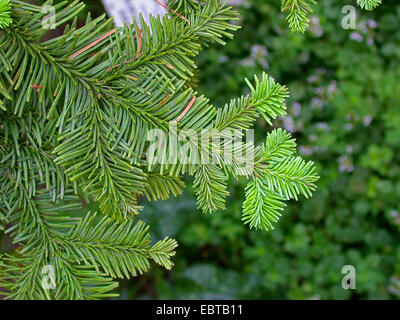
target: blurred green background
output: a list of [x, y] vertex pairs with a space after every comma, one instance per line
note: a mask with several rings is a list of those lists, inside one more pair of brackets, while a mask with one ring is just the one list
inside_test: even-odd
[[[280, 10], [280, 0], [243, 0], [238, 7], [241, 13], [243, 27], [226, 47], [213, 46], [205, 50], [199, 58], [198, 90], [208, 96], [215, 105], [221, 106], [231, 98], [247, 93], [243, 79], [266, 71], [279, 82], [288, 86], [292, 95], [288, 103], [289, 117], [274, 124], [294, 133], [299, 145], [299, 151], [303, 156], [316, 162], [321, 179], [318, 184], [319, 188], [311, 200], [291, 203], [273, 232], [250, 231], [240, 221], [245, 181], [238, 184], [232, 181], [227, 211], [206, 216], [196, 209], [193, 190], [189, 189], [179, 198], [157, 203], [146, 203], [141, 218], [149, 223], [155, 240], [166, 236], [175, 237], [179, 243], [174, 268], [170, 273], [153, 265], [151, 272], [133, 280], [121, 282], [121, 299], [393, 299], [400, 298], [400, 99], [400, 5], [398, 0], [385, 0], [381, 6], [373, 12], [361, 11], [352, 0], [320, 1], [311, 18], [311, 28], [304, 34], [291, 34]], [[349, 4], [357, 8], [357, 30], [345, 30], [341, 27], [342, 7]], [[341, 285], [343, 265], [354, 265], [357, 274], [356, 290], [344, 290]], [[271, 128], [261, 120], [257, 126], [257, 137], [261, 140]], [[97, 14], [102, 12], [101, 1], [86, 1]]]

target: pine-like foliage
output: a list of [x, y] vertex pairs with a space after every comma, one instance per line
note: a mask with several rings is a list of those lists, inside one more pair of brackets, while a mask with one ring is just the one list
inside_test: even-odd
[[368, 10], [372, 10], [379, 6], [382, 2], [382, 0], [357, 0], [357, 4], [363, 9]]
[[8, 26], [12, 21], [10, 15], [10, 5], [9, 1], [0, 1], [0, 29], [2, 29]]
[[[143, 19], [116, 29], [111, 21], [102, 17], [92, 20], [89, 15], [84, 26], [77, 29], [77, 15], [84, 6], [79, 1], [65, 2], [55, 5], [54, 27], [65, 27], [62, 36], [41, 42], [48, 31], [41, 22], [46, 18], [41, 7], [16, 0], [1, 0], [2, 15], [0, 37], [0, 231], [5, 237], [6, 246], [0, 253], [0, 291], [9, 299], [97, 299], [112, 296], [117, 283], [112, 279], [131, 277], [147, 271], [151, 261], [171, 269], [176, 241], [167, 238], [152, 245], [147, 226], [142, 222], [133, 221], [141, 209], [139, 201], [142, 196], [157, 200], [179, 195], [184, 187], [183, 175], [192, 174], [199, 207], [206, 212], [224, 209], [228, 191], [227, 181], [230, 174], [237, 179], [245, 175], [248, 181], [242, 219], [251, 227], [270, 230], [288, 199], [297, 199], [300, 193], [309, 198], [318, 178], [311, 162], [307, 163], [295, 155], [295, 142], [286, 131], [278, 129], [269, 134], [264, 145], [255, 148], [254, 166], [247, 168], [220, 152], [214, 164], [188, 164], [178, 160], [172, 164], [151, 163], [146, 153], [150, 143], [145, 139], [152, 128], [167, 131], [172, 121], [180, 133], [190, 129], [203, 139], [211, 136], [223, 138], [225, 130], [248, 130], [261, 115], [269, 123], [286, 113], [285, 101], [289, 91], [266, 75], [248, 82], [252, 94], [232, 101], [223, 108], [216, 108], [189, 86], [196, 66], [193, 60], [203, 45], [213, 42], [222, 43], [238, 27], [230, 22], [238, 19], [236, 12], [218, 0], [207, 1], [179, 0], [169, 2], [170, 16], [159, 18], [152, 17], [148, 26]], [[96, 202], [103, 217], [90, 213], [84, 218], [70, 218], [71, 210], [81, 207], [83, 199]], [[194, 154], [198, 147], [196, 143], [188, 152]], [[242, 151], [249, 145], [243, 144], [235, 151]], [[224, 147], [224, 142], [218, 142], [216, 147]]]
[[[310, 20], [309, 21], [309, 16], [313, 11], [312, 6], [317, 4], [317, 0], [282, 0], [282, 12], [286, 13], [286, 18], [289, 24], [290, 29], [294, 32], [300, 32], [304, 33], [307, 28], [308, 28]], [[363, 9], [368, 10], [372, 10], [379, 6], [382, 2], [382, 0], [357, 0], [357, 4]]]
[[312, 11], [312, 5], [316, 4], [316, 1], [312, 0], [282, 0], [282, 12], [288, 12], [286, 18], [292, 31], [300, 32], [304, 32], [307, 28], [309, 24], [309, 20], [308, 16]]

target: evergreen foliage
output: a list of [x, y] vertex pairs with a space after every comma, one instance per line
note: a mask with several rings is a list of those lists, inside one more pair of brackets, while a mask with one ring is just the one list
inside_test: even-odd
[[2, 29], [8, 26], [12, 21], [10, 15], [10, 5], [9, 1], [1, 1], [0, 4], [0, 29]]
[[382, 2], [382, 0], [357, 0], [357, 4], [363, 9], [368, 10], [372, 10], [379, 6]]
[[[282, 4], [281, 11], [286, 13], [286, 18], [289, 24], [290, 29], [294, 32], [305, 32], [308, 26], [310, 21], [308, 17], [313, 11], [312, 6], [317, 4], [317, 0], [282, 0]], [[372, 10], [377, 7], [382, 3], [382, 0], [357, 0], [357, 4], [363, 9], [368, 10]]]
[[[151, 203], [143, 213], [143, 218], [150, 223], [154, 234], [175, 236], [180, 245], [179, 255], [174, 258], [175, 266], [172, 271], [164, 274], [153, 269], [139, 281], [122, 290], [128, 298], [191, 299], [347, 299], [351, 300], [380, 299], [400, 299], [400, 174], [400, 81], [400, 34], [397, 29], [400, 22], [400, 1], [387, 0], [376, 10], [357, 15], [357, 30], [340, 28], [343, 7], [356, 1], [320, 1], [312, 16], [312, 27], [304, 34], [293, 36], [285, 21], [280, 16], [280, 1], [248, 0], [240, 7], [243, 27], [227, 46], [206, 49], [198, 59], [200, 89], [218, 105], [224, 102], [224, 96], [243, 94], [242, 77], [260, 73], [268, 66], [268, 72], [291, 90], [288, 102], [288, 116], [274, 124], [294, 133], [301, 155], [316, 162], [319, 175], [318, 190], [310, 201], [289, 202], [274, 232], [251, 232], [237, 223], [245, 196], [242, 191], [244, 181], [230, 183], [230, 193], [226, 213], [209, 217], [192, 213], [194, 205], [188, 192], [178, 200], [171, 197], [166, 203]], [[357, 269], [357, 290], [344, 290], [341, 285], [343, 277], [342, 266], [351, 264]], [[269, 126], [262, 121], [256, 125], [256, 138], [261, 140]], [[164, 214], [161, 220], [158, 214], [162, 209]], [[152, 291], [146, 286], [152, 282]]]
[[292, 31], [300, 32], [304, 32], [308, 26], [309, 22], [308, 16], [312, 11], [312, 5], [316, 4], [316, 1], [312, 0], [282, 0], [282, 12], [288, 12], [286, 18]]
[[[247, 199], [243, 206], [243, 221], [251, 227], [267, 230], [272, 228], [287, 200], [311, 195], [318, 177], [311, 162], [307, 163], [294, 155], [295, 143], [288, 133], [278, 129], [269, 134], [264, 145], [255, 148], [255, 169], [244, 168], [221, 152], [217, 164], [187, 164], [181, 161], [173, 164], [154, 164], [145, 156], [149, 145], [145, 138], [152, 129], [168, 130], [168, 124], [175, 122], [179, 133], [191, 129], [203, 139], [211, 135], [223, 138], [223, 130], [250, 129], [260, 115], [268, 122], [286, 114], [285, 100], [289, 91], [264, 73], [254, 84], [248, 82], [252, 94], [232, 101], [223, 108], [217, 108], [191, 88], [189, 83], [196, 68], [193, 59], [204, 45], [214, 42], [222, 44], [238, 27], [231, 22], [238, 19], [237, 13], [218, 0], [208, 1], [169, 1], [171, 16], [152, 17], [148, 26], [143, 18], [121, 28], [115, 28], [111, 19], [87, 17], [85, 25], [78, 29], [76, 16], [85, 6], [78, 0], [55, 5], [54, 27], [64, 26], [64, 33], [58, 37], [42, 42], [48, 31], [41, 22], [46, 18], [41, 7], [16, 0], [2, 0], [0, 47], [0, 119], [0, 227], [7, 236], [9, 247], [0, 257], [0, 287], [6, 297], [12, 299], [97, 299], [113, 296], [112, 290], [118, 285], [113, 278], [126, 278], [147, 272], [151, 260], [167, 269], [171, 269], [176, 241], [168, 238], [151, 245], [147, 225], [133, 221], [141, 209], [140, 198], [163, 199], [181, 194], [184, 185], [182, 178], [186, 173], [193, 176], [199, 206], [205, 213], [225, 209], [228, 175], [239, 178], [245, 174], [248, 180]], [[83, 200], [96, 201], [104, 218], [89, 213], [85, 218], [71, 218], [68, 212], [82, 205]], [[223, 149], [224, 141], [218, 145]]]

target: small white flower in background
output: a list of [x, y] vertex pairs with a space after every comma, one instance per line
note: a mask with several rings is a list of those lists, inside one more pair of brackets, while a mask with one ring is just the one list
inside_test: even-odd
[[367, 22], [366, 21], [362, 21], [362, 23], [361, 21], [357, 27], [357, 29], [364, 33], [366, 33], [368, 30], [367, 26]]
[[266, 47], [258, 44], [251, 46], [251, 52], [249, 57], [245, 58], [240, 61], [240, 64], [245, 67], [254, 67], [256, 63], [260, 64], [264, 69], [268, 69], [269, 65], [266, 59], [268, 55], [268, 51]]
[[324, 107], [326, 103], [325, 102], [325, 101], [318, 97], [314, 97], [311, 102], [311, 105], [313, 109], [322, 110]]
[[387, 289], [389, 293], [394, 294], [392, 295], [400, 296], [400, 280], [397, 276], [393, 276], [390, 280], [390, 283]]
[[308, 146], [300, 146], [299, 149], [300, 154], [307, 156], [311, 156], [313, 153], [313, 148]]
[[308, 83], [311, 84], [317, 81], [317, 77], [316, 75], [312, 75], [308, 77], [307, 80]]
[[335, 92], [336, 92], [338, 87], [337, 85], [337, 81], [333, 80], [332, 80], [329, 85], [327, 89], [328, 97], [331, 98]]
[[300, 115], [302, 107], [301, 104], [295, 101], [296, 102], [293, 102], [292, 106], [291, 110], [292, 108], [292, 114], [297, 117], [298, 116]]
[[374, 20], [373, 19], [369, 19], [368, 22], [368, 26], [373, 29], [377, 28], [378, 27], [378, 23]]
[[[374, 45], [373, 32], [373, 30], [377, 28], [378, 26], [377, 22], [372, 19], [368, 19], [370, 20], [360, 22], [357, 26], [358, 31], [356, 31], [350, 34], [349, 38], [356, 41], [361, 42], [365, 39], [367, 44], [370, 46]], [[361, 35], [365, 33], [365, 36]]]
[[314, 92], [319, 95], [323, 95], [325, 91], [325, 88], [321, 86], [321, 87], [314, 88]]
[[329, 132], [330, 130], [330, 128], [328, 124], [324, 122], [320, 122], [315, 124], [317, 125], [316, 126], [317, 128], [322, 130], [325, 131]]
[[268, 69], [269, 67], [269, 65], [266, 59], [266, 58], [268, 55], [268, 51], [266, 47], [262, 45], [256, 44], [251, 47], [251, 58], [252, 60], [257, 62], [262, 65], [264, 69]]
[[223, 55], [219, 57], [219, 61], [222, 63], [225, 63], [229, 61], [229, 57], [225, 55]]
[[371, 116], [365, 116], [363, 120], [364, 127], [365, 125], [366, 127], [370, 125], [373, 119]]
[[354, 129], [354, 124], [352, 123], [346, 123], [344, 127], [346, 131], [350, 131]]
[[352, 32], [349, 37], [352, 40], [359, 41], [357, 42], [362, 42], [363, 40], [363, 36], [358, 32]]
[[400, 221], [399, 212], [396, 210], [391, 210], [390, 213], [390, 218], [392, 219], [390, 219], [394, 224], [399, 225], [400, 225]]
[[323, 29], [320, 24], [320, 20], [319, 17], [315, 16], [312, 16], [310, 19], [310, 32], [317, 37], [321, 37], [323, 34]]
[[318, 136], [316, 134], [313, 134], [309, 135], [308, 139], [310, 142], [314, 142], [318, 140]]
[[317, 82], [320, 82], [324, 74], [325, 76], [326, 72], [326, 69], [324, 68], [319, 68], [315, 70], [314, 73], [307, 78], [307, 82], [310, 84]]
[[250, 58], [245, 58], [240, 61], [240, 65], [244, 67], [254, 67], [255, 63], [254, 60], [253, 60]]
[[393, 209], [390, 213], [392, 217], [397, 218], [399, 215], [398, 211], [394, 210]]
[[346, 146], [346, 152], [351, 154], [352, 152], [353, 154], [353, 147], [351, 145], [347, 145], [349, 146]]
[[287, 115], [283, 120], [283, 126], [285, 130], [291, 133], [295, 132], [296, 130], [295, 123], [293, 119], [290, 115]]
[[343, 173], [344, 172], [352, 172], [354, 171], [354, 167], [352, 159], [346, 155], [342, 155], [342, 156], [338, 158], [339, 168], [339, 172]]

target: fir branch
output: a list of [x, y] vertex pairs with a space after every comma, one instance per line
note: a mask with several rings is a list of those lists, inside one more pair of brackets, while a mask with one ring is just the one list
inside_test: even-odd
[[370, 11], [374, 10], [377, 7], [382, 3], [382, 0], [357, 0], [357, 4], [363, 9]]
[[146, 189], [144, 193], [148, 200], [165, 200], [169, 198], [171, 194], [175, 197], [182, 194], [185, 184], [179, 177], [173, 176], [162, 175], [158, 173], [147, 173], [147, 184]]
[[95, 300], [108, 298], [117, 296], [112, 291], [118, 287], [118, 283], [113, 281], [111, 277], [107, 277], [104, 273], [100, 273], [91, 268], [72, 263], [63, 258], [57, 257], [50, 259], [44, 257], [41, 250], [35, 250], [23, 257], [8, 254], [0, 258], [0, 288], [6, 289], [1, 293], [6, 299], [23, 300], [50, 300], [54, 299], [59, 300]]
[[307, 28], [309, 24], [309, 20], [308, 16], [312, 11], [312, 5], [316, 4], [316, 1], [312, 0], [282, 0], [282, 7], [281, 11], [284, 12], [288, 11], [286, 18], [289, 24], [290, 29], [294, 32], [302, 32], [304, 33]]
[[274, 162], [262, 170], [262, 177], [269, 189], [277, 192], [286, 199], [293, 199], [298, 200], [298, 195], [302, 194], [307, 198], [311, 197], [312, 193], [316, 188], [315, 183], [319, 178], [315, 173], [314, 163], [310, 162], [307, 163], [299, 157], [288, 157]]
[[245, 224], [249, 224], [250, 228], [266, 230], [274, 229], [273, 223], [277, 222], [285, 206], [284, 198], [269, 189], [266, 184], [259, 179], [254, 179], [246, 186], [246, 199], [243, 205], [243, 220]]
[[96, 215], [88, 215], [80, 223], [61, 239], [60, 245], [68, 255], [81, 257], [87, 266], [93, 266], [99, 271], [97, 265], [101, 266], [106, 273], [112, 277], [127, 278], [141, 274], [148, 271], [150, 265], [149, 258], [168, 269], [174, 266], [170, 259], [174, 254], [174, 250], [177, 245], [175, 240], [171, 239], [165, 239], [151, 246], [148, 228], [143, 222], [134, 223], [130, 222], [119, 224], [105, 216], [99, 223], [94, 223]]
[[[131, 277], [147, 271], [152, 261], [170, 270], [176, 242], [167, 238], [152, 245], [147, 228], [143, 223], [131, 221], [140, 209], [139, 198], [144, 195], [151, 199], [163, 199], [180, 194], [184, 186], [181, 175], [195, 175], [194, 187], [200, 208], [207, 212], [224, 209], [229, 174], [236, 178], [243, 174], [250, 180], [246, 192], [243, 220], [255, 228], [270, 229], [285, 205], [283, 200], [302, 194], [308, 197], [315, 188], [316, 176], [313, 165], [293, 156], [295, 144], [290, 135], [280, 130], [273, 131], [267, 138], [265, 145], [255, 148], [255, 169], [242, 163], [245, 159], [228, 159], [223, 152], [216, 154], [217, 164], [188, 164], [181, 160], [171, 164], [151, 164], [147, 158], [145, 138], [151, 129], [159, 129], [167, 133], [169, 123], [175, 122], [177, 134], [183, 134], [187, 130], [200, 134], [200, 138], [223, 138], [227, 131], [250, 129], [261, 114], [270, 124], [278, 117], [286, 114], [287, 89], [264, 74], [252, 84], [248, 81], [252, 94], [232, 101], [220, 109], [210, 104], [208, 99], [194, 91], [188, 84], [196, 67], [193, 60], [203, 46], [212, 42], [223, 43], [238, 27], [231, 22], [237, 19], [237, 13], [220, 1], [173, 0], [168, 3], [171, 17], [151, 18], [148, 26], [142, 17], [131, 25], [117, 28], [102, 16], [92, 21], [89, 15], [84, 26], [77, 29], [77, 15], [84, 6], [78, 0], [55, 4], [55, 27], [67, 24], [61, 36], [41, 42], [48, 31], [41, 26], [45, 16], [40, 6], [17, 0], [11, 0], [10, 10], [2, 6], [0, 13], [9, 12], [13, 23], [3, 24], [0, 40], [0, 94], [3, 98], [0, 105], [0, 227], [13, 241], [15, 248], [0, 258], [0, 287], [5, 288], [7, 299], [93, 299], [109, 297], [117, 285], [112, 279], [116, 277]], [[96, 201], [101, 212], [109, 216], [98, 220], [93, 213], [83, 218], [69, 218], [69, 210], [81, 207], [80, 196]], [[42, 284], [43, 269], [52, 266], [56, 274], [55, 289], [49, 290]], [[197, 141], [189, 151], [190, 157], [202, 149]], [[239, 154], [249, 146], [243, 143], [236, 146], [234, 152]], [[224, 141], [210, 145], [224, 151]], [[167, 144], [167, 153], [173, 146]]]
[[247, 78], [246, 81], [250, 88], [252, 92], [252, 102], [258, 111], [271, 126], [272, 124], [271, 120], [273, 120], [280, 116], [282, 117], [286, 115], [286, 108], [285, 101], [289, 94], [287, 88], [277, 83], [270, 77], [265, 73], [263, 73], [261, 80], [257, 77], [255, 77], [255, 88]]
[[278, 128], [267, 134], [266, 141], [263, 148], [262, 161], [275, 161], [287, 157], [291, 155], [295, 152], [296, 144], [295, 139], [292, 138], [290, 134], [280, 128]]
[[9, 0], [2, 0], [0, 3], [0, 29], [4, 29], [9, 26], [12, 22], [11, 13], [11, 8]]
[[215, 165], [202, 165], [196, 173], [193, 187], [196, 193], [198, 206], [206, 213], [211, 213], [218, 210], [226, 210], [225, 201], [226, 196], [230, 194], [227, 190], [227, 182], [228, 178], [221, 168]]

